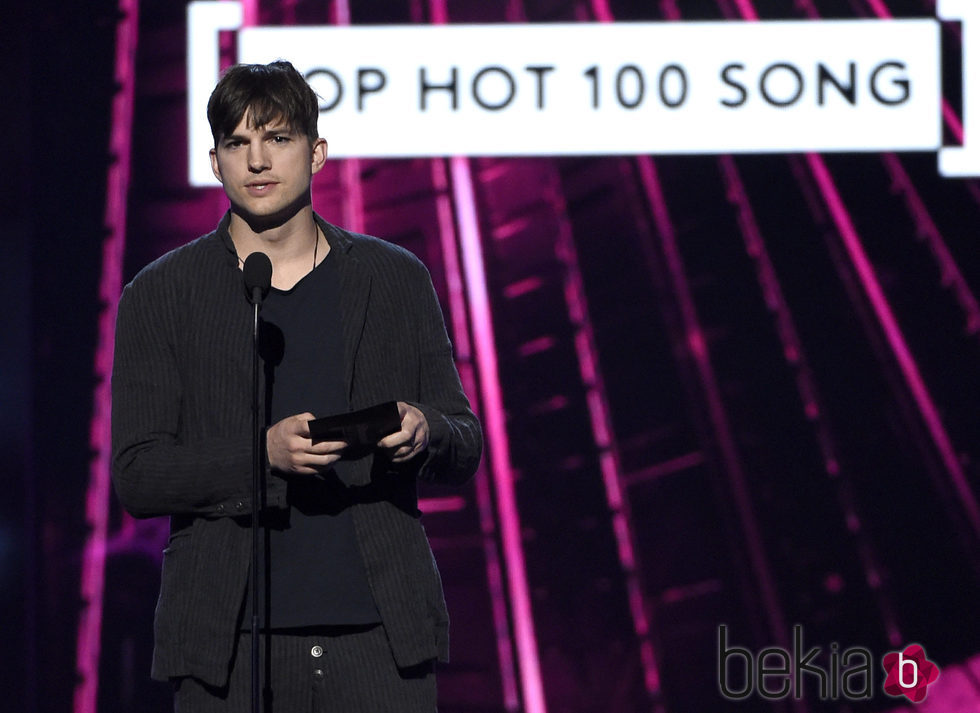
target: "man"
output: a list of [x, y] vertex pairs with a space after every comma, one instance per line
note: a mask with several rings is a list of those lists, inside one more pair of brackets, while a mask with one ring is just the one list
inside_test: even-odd
[[[241, 268], [248, 254], [263, 251], [273, 264], [272, 288], [263, 305], [261, 332], [266, 455], [263, 571], [260, 598], [265, 615], [264, 711], [431, 711], [435, 709], [434, 660], [448, 657], [447, 618], [439, 577], [419, 519], [415, 479], [462, 484], [476, 471], [483, 441], [478, 424], [462, 391], [440, 311], [427, 271], [415, 257], [397, 246], [332, 226], [311, 210], [311, 181], [326, 161], [327, 145], [317, 132], [318, 97], [289, 62], [266, 65], [238, 65], [224, 74], [209, 100], [208, 115], [215, 141], [210, 162], [232, 205], [216, 230], [151, 262], [126, 288], [119, 303], [113, 383], [113, 479], [123, 506], [136, 517], [171, 516], [155, 623], [153, 678], [173, 681], [178, 711], [247, 711], [250, 696], [251, 378], [252, 309], [244, 295]], [[396, 400], [402, 428], [363, 453], [337, 441], [313, 442], [307, 424], [313, 418], [362, 408]]]

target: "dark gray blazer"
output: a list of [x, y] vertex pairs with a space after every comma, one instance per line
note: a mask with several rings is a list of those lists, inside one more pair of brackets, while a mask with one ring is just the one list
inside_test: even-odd
[[[159, 679], [189, 675], [219, 687], [226, 682], [250, 567], [251, 457], [251, 347], [252, 309], [246, 300], [226, 215], [216, 231], [168, 253], [143, 269], [125, 289], [119, 303], [112, 387], [113, 482], [123, 506], [135, 517], [171, 516], [171, 536], [164, 554], [161, 590], [156, 612], [152, 677]], [[480, 427], [461, 388], [441, 313], [427, 270], [414, 255], [392, 244], [337, 228], [316, 217], [337, 259], [341, 282], [341, 315], [349, 405], [352, 410], [390, 400], [410, 401], [424, 413], [430, 428], [430, 447], [408, 464], [395, 465], [372, 454], [360, 458], [348, 476], [354, 526], [372, 592], [397, 663], [403, 667], [448, 654], [448, 619], [439, 576], [420, 521], [415, 479], [462, 484], [476, 471], [482, 447]], [[285, 508], [286, 481], [267, 473], [267, 508]]]

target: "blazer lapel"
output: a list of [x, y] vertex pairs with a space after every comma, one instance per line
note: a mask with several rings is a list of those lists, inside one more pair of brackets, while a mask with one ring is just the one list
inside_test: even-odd
[[348, 402], [352, 407], [354, 365], [364, 326], [371, 287], [371, 276], [357, 259], [347, 253], [341, 262], [340, 307], [341, 328], [344, 345], [344, 382], [347, 390]]

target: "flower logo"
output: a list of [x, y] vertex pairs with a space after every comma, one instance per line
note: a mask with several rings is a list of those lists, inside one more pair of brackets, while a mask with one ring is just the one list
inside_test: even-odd
[[906, 696], [912, 703], [918, 703], [926, 698], [928, 686], [939, 678], [939, 667], [926, 658], [925, 650], [917, 644], [911, 644], [902, 652], [890, 652], [884, 656], [882, 663], [887, 675], [884, 685], [884, 692], [892, 697]]

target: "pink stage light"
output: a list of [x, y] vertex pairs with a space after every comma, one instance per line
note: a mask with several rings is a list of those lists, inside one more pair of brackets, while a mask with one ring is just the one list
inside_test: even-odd
[[[808, 153], [807, 162], [857, 273], [861, 285], [880, 324], [935, 447], [951, 479], [974, 533], [980, 534], [980, 509], [936, 406], [926, 385], [864, 249], [849, 213], [821, 156]], [[976, 329], [978, 316], [977, 303], [960, 275], [939, 234], [897, 160], [885, 160], [886, 167], [899, 184], [897, 188], [904, 191], [922, 231], [923, 227], [943, 274], [950, 277], [961, 305], [966, 312], [968, 330]], [[962, 126], [944, 99], [943, 113], [951, 129], [962, 142]], [[890, 18], [891, 14], [883, 0], [867, 0], [870, 7], [880, 18]], [[811, 0], [802, 0], [802, 8], [812, 19], [820, 18], [819, 13]], [[748, 10], [755, 13], [750, 0], [744, 0], [749, 4]]]
[[104, 306], [99, 318], [94, 370], [97, 384], [93, 400], [93, 415], [90, 428], [90, 445], [95, 455], [91, 461], [89, 485], [86, 498], [86, 519], [90, 529], [82, 554], [81, 593], [83, 608], [80, 616], [76, 654], [78, 682], [74, 692], [73, 713], [95, 713], [97, 705], [100, 650], [104, 597], [104, 581], [109, 509], [111, 442], [110, 429], [111, 399], [110, 387], [117, 303], [120, 296], [126, 235], [127, 198], [129, 179], [135, 73], [135, 56], [138, 33], [138, 0], [119, 0], [120, 16], [116, 33], [115, 77], [119, 88], [113, 100], [109, 154], [115, 159], [108, 169], [104, 223], [108, 231], [104, 242], [99, 294]]
[[442, 497], [420, 498], [418, 504], [421, 511], [425, 514], [444, 512], [458, 512], [464, 510], [466, 506], [466, 499], [460, 496], [450, 496], [446, 497]]
[[[812, 424], [827, 476], [833, 480], [841, 477], [836, 445], [829, 425], [820, 406], [817, 385], [780, 284], [736, 164], [732, 156], [722, 156], [719, 161], [726, 184], [728, 197], [739, 211], [738, 221], [747, 250], [755, 263], [759, 282], [766, 296], [766, 304], [776, 319], [778, 336], [783, 344], [785, 357], [794, 370], [797, 387], [806, 417]], [[870, 538], [863, 530], [850, 484], [838, 482], [836, 486], [837, 498], [849, 530], [856, 540], [858, 553], [867, 580], [871, 581], [870, 573], [879, 570], [878, 558]], [[881, 587], [873, 590], [890, 640], [895, 645], [900, 644], [901, 637], [890, 596]]]
[[822, 158], [815, 154], [807, 154], [807, 161], [826, 203], [865, 293], [877, 318], [934, 445], [949, 475], [974, 534], [980, 535], [980, 509], [938, 410], [927, 387], [861, 242], [850, 215]]
[[546, 708], [521, 536], [521, 528], [514, 485], [514, 471], [510, 461], [509, 440], [506, 427], [484, 262], [482, 245], [469, 163], [465, 157], [452, 157], [450, 164], [462, 255], [463, 273], [467, 287], [475, 353], [479, 371], [485, 430], [490, 454], [504, 557], [507, 563], [509, 596], [512, 610], [524, 705], [526, 713], [545, 713]]
[[[807, 163], [854, 266], [861, 284], [890, 346], [932, 440], [949, 474], [974, 533], [980, 534], [980, 510], [938, 411], [924, 382], [895, 317], [877, 279], [873, 267], [864, 250], [850, 215], [821, 156], [817, 154], [807, 154]], [[739, 0], [739, 7], [745, 19], [759, 19], [751, 0]], [[895, 644], [900, 633], [890, 612], [885, 612], [889, 639]], [[871, 8], [880, 17], [891, 17], [887, 7], [878, 0], [868, 0]], [[800, 7], [812, 18], [819, 18], [819, 13], [811, 0], [800, 0]], [[876, 570], [867, 568], [869, 586], [875, 591], [881, 582]], [[850, 513], [848, 519], [855, 528], [861, 527], [856, 514]], [[865, 548], [859, 548], [863, 563], [867, 565], [869, 558]], [[948, 104], [944, 101], [944, 116], [949, 120]], [[961, 139], [963, 127], [956, 121]]]
[[[456, 233], [445, 162], [433, 159], [430, 163], [433, 185], [437, 193], [436, 206], [449, 300], [454, 347], [463, 385], [475, 408], [479, 411], [477, 383], [473, 368], [470, 329], [468, 321], [463, 271], [459, 261]], [[503, 582], [503, 573], [500, 563], [500, 554], [496, 539], [497, 526], [493, 510], [493, 501], [486, 467], [482, 464], [475, 477], [475, 491], [480, 523], [499, 665], [504, 706], [508, 712], [518, 711], [520, 707], [511, 633], [508, 621], [507, 596]]]

